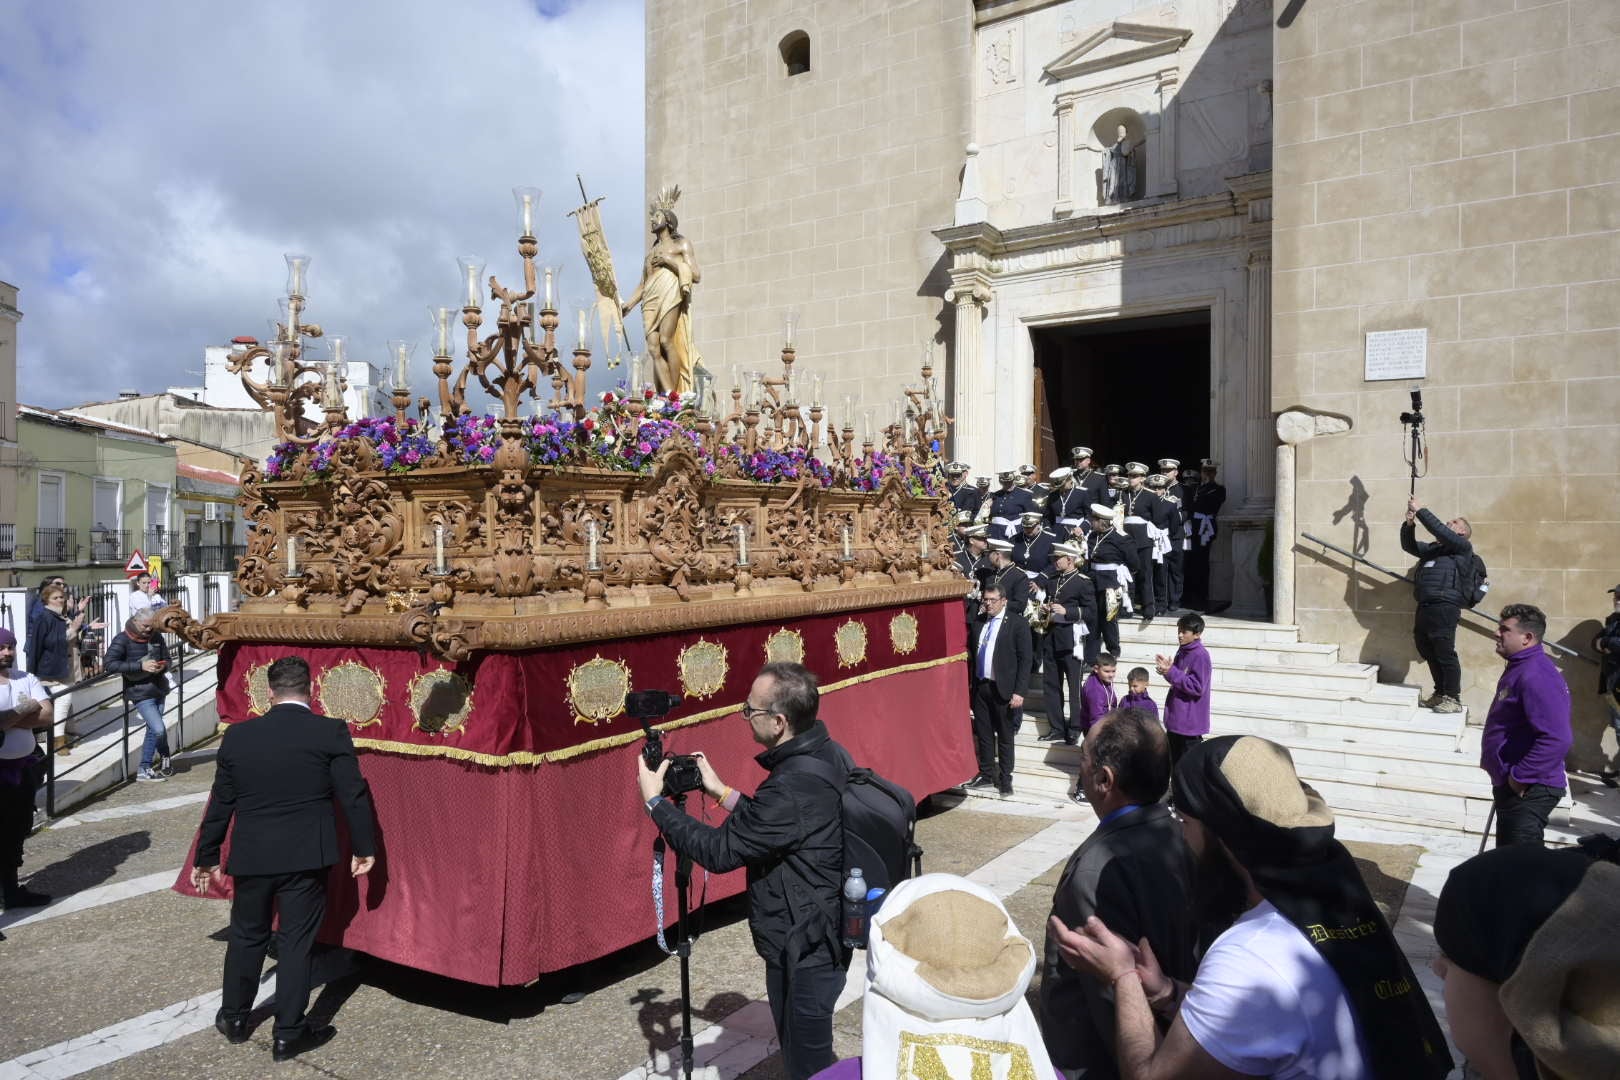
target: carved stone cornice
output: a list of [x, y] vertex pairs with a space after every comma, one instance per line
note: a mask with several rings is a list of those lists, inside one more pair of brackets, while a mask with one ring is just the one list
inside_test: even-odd
[[813, 592], [788, 592], [716, 603], [670, 603], [630, 609], [561, 612], [547, 615], [492, 615], [484, 617], [416, 610], [393, 616], [360, 614], [338, 619], [315, 612], [293, 614], [236, 612], [217, 614], [201, 624], [177, 606], [164, 607], [160, 626], [195, 645], [215, 648], [227, 642], [264, 642], [297, 645], [345, 645], [376, 647], [425, 647], [456, 660], [477, 651], [515, 651], [601, 640], [655, 635], [931, 602], [965, 596], [971, 586], [959, 576], [898, 584], [879, 581], [849, 589], [830, 584]]

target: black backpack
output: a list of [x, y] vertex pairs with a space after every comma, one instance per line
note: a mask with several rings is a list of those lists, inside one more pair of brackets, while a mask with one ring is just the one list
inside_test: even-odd
[[1470, 552], [1467, 564], [1458, 556], [1459, 587], [1464, 597], [1464, 606], [1471, 610], [1483, 601], [1489, 590], [1488, 571], [1485, 563], [1477, 554]]
[[[778, 768], [800, 768], [813, 773], [837, 789], [841, 793], [844, 848], [840, 887], [852, 868], [859, 867], [869, 888], [885, 889], [884, 896], [904, 879], [921, 873], [922, 848], [915, 843], [916, 805], [908, 790], [866, 768], [853, 767], [845, 774], [832, 764], [806, 753], [787, 758]], [[871, 906], [874, 914], [880, 901]]]

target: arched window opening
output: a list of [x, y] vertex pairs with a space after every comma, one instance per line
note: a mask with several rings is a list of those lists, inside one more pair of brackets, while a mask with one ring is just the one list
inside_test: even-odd
[[790, 33], [782, 39], [779, 48], [786, 73], [789, 77], [810, 72], [810, 38], [806, 32], [799, 30]]

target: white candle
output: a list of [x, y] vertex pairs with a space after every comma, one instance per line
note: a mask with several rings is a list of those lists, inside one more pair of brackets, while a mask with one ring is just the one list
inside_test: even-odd
[[631, 365], [631, 371], [629, 383], [629, 390], [632, 398], [639, 398], [642, 390], [642, 366], [640, 354], [633, 354]]
[[822, 374], [818, 372], [812, 376], [812, 405], [821, 405], [823, 401], [824, 378]]
[[586, 518], [588, 554], [587, 552], [587, 569], [595, 570], [600, 568], [599, 549], [599, 539], [597, 525], [594, 518]]
[[287, 569], [287, 575], [289, 578], [297, 576], [296, 548], [296, 538], [290, 534], [286, 539]]
[[435, 524], [435, 572], [441, 575], [446, 574], [446, 565], [444, 535], [444, 528], [442, 524]]
[[543, 294], [545, 310], [556, 310], [555, 285], [555, 272], [553, 268], [545, 267], [543, 274]]
[[580, 351], [588, 350], [588, 308], [581, 307], [578, 311], [577, 316], [578, 341], [577, 346]]
[[921, 559], [926, 561], [929, 557], [929, 538], [926, 529], [920, 535], [920, 555]]
[[748, 566], [748, 557], [746, 527], [743, 523], [738, 523], [736, 527], [738, 554], [738, 566]]
[[850, 525], [844, 525], [842, 531], [843, 555], [845, 561], [852, 561], [852, 530]]

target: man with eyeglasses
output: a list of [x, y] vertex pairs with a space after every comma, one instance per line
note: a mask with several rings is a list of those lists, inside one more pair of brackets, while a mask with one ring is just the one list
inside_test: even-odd
[[840, 887], [844, 849], [840, 791], [826, 775], [847, 776], [854, 762], [819, 719], [819, 692], [814, 674], [798, 663], [770, 663], [761, 669], [740, 712], [763, 751], [754, 759], [770, 774], [751, 797], [723, 783], [703, 753], [696, 754], [705, 792], [729, 815], [717, 828], [688, 815], [663, 795], [667, 760], [655, 771], [637, 754], [641, 798], [669, 845], [714, 874], [746, 867], [750, 927], [756, 950], [767, 965], [767, 994], [788, 1078], [803, 1080], [836, 1062], [832, 1046], [832, 1015], [851, 957], [839, 943]]

